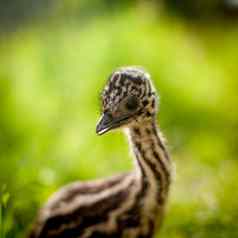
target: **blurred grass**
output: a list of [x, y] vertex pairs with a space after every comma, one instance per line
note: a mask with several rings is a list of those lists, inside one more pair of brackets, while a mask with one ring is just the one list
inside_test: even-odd
[[10, 194], [10, 199], [7, 207], [4, 211], [4, 222], [6, 237], [23, 237], [37, 210], [50, 194], [61, 186], [77, 179], [83, 180], [107, 176], [132, 168], [126, 140], [120, 133], [112, 133], [99, 138], [95, 134], [95, 125], [100, 113], [99, 93], [111, 71], [122, 65], [142, 65], [150, 72], [161, 95], [161, 112], [158, 119], [161, 127], [167, 138], [172, 157], [176, 163], [177, 173], [170, 197], [167, 216], [159, 237], [181, 238], [194, 237], [192, 238], [209, 237], [219, 238], [228, 237], [238, 237], [237, 219], [238, 215], [238, 189], [237, 134], [238, 122], [237, 99], [238, 51], [237, 42], [238, 28], [227, 24], [198, 25], [186, 24], [183, 21], [156, 14], [155, 9], [143, 7], [114, 14], [97, 17], [87, 23], [55, 21], [29, 26], [1, 40], [0, 89], [0, 168], [0, 185], [5, 184]]

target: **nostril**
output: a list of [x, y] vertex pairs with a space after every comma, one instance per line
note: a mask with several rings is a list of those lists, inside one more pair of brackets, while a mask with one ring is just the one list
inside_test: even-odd
[[112, 113], [108, 112], [104, 112], [104, 123], [106, 123], [111, 122], [111, 121], [113, 118]]

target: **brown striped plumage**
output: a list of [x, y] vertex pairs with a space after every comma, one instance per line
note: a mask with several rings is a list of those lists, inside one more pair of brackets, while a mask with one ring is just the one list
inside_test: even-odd
[[83, 183], [77, 182], [69, 185], [63, 188], [49, 199], [48, 203], [40, 210], [38, 218], [30, 234], [29, 238], [152, 238], [156, 229], [161, 223], [167, 198], [171, 177], [171, 163], [159, 130], [156, 124], [157, 104], [157, 98], [155, 90], [147, 73], [141, 69], [133, 67], [125, 67], [116, 71], [111, 75], [102, 95], [103, 105], [103, 115], [97, 127], [97, 133], [102, 134], [112, 129], [124, 127], [134, 154], [135, 167], [132, 172], [107, 179]]

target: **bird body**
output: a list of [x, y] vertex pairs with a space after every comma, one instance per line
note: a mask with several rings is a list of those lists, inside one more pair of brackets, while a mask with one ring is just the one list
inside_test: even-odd
[[146, 238], [152, 238], [156, 229], [160, 224], [162, 220], [169, 190], [171, 177], [171, 162], [163, 141], [160, 131], [156, 124], [157, 104], [157, 96], [150, 79], [149, 75], [142, 70], [137, 68], [126, 67], [115, 72], [111, 75], [102, 95], [103, 103], [103, 115], [97, 127], [97, 133], [102, 134], [112, 129], [120, 127], [124, 128], [128, 138], [134, 157], [134, 168], [131, 172], [106, 179], [86, 182], [76, 182], [66, 186], [52, 196], [44, 207], [40, 210], [38, 218], [29, 237], [34, 238]]

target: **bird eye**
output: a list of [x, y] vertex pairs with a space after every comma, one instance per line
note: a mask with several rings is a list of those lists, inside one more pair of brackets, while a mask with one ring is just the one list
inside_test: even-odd
[[135, 96], [130, 96], [127, 100], [125, 106], [127, 110], [131, 111], [136, 110], [139, 105], [138, 98]]

